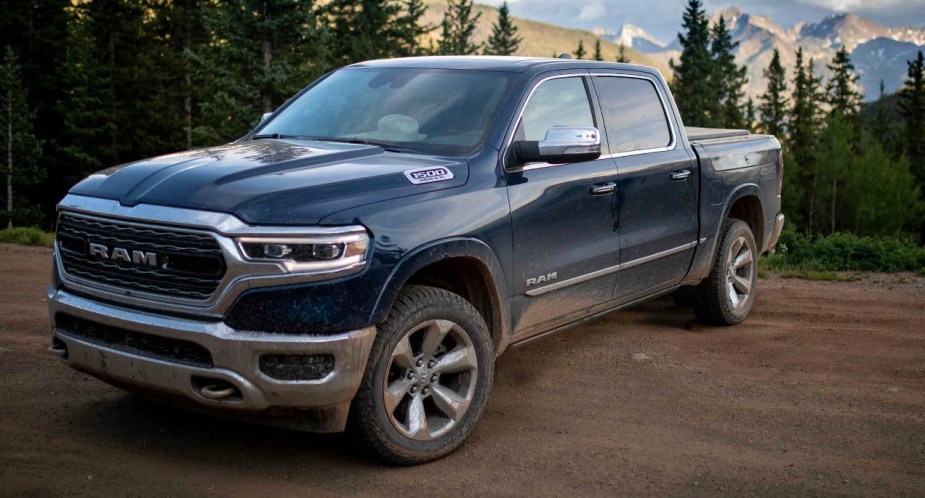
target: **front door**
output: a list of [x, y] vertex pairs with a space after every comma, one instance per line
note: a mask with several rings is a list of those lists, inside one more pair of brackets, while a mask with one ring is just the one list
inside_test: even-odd
[[617, 229], [621, 242], [620, 265], [614, 296], [621, 301], [630, 301], [678, 284], [688, 270], [697, 241], [697, 163], [685, 147], [679, 144], [677, 128], [656, 82], [648, 77], [610, 74], [594, 76], [593, 82], [599, 101], [610, 148], [619, 172], [617, 194], [618, 212]]
[[[508, 189], [512, 215], [515, 275], [513, 308], [516, 337], [523, 338], [548, 328], [551, 321], [566, 321], [581, 314], [591, 307], [611, 300], [616, 279], [611, 270], [619, 264], [619, 245], [615, 227], [615, 194], [618, 174], [612, 158], [569, 164], [527, 164], [521, 172], [509, 174]], [[591, 103], [588, 78], [578, 75], [565, 75], [545, 79], [537, 85], [524, 108], [513, 140], [542, 140], [550, 127], [560, 125], [594, 126], [601, 128], [600, 120]]]

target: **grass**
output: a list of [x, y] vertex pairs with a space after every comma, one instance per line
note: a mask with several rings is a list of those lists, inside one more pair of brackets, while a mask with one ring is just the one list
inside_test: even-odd
[[49, 233], [33, 227], [23, 227], [19, 228], [7, 229], [0, 230], [0, 242], [29, 246], [52, 247], [54, 240], [54, 233]]
[[760, 259], [759, 275], [763, 276], [773, 272], [785, 278], [792, 278], [821, 281], [856, 281], [861, 278], [860, 274], [871, 272], [890, 273], [912, 271], [925, 276], [925, 247], [919, 246], [910, 240], [890, 237], [861, 237], [846, 233], [811, 238], [792, 230], [786, 230], [779, 241], [777, 253], [764, 256]]

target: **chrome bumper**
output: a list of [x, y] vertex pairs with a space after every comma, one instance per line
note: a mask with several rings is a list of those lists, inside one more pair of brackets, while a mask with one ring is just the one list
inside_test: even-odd
[[771, 236], [766, 247], [766, 251], [770, 251], [774, 249], [777, 244], [783, 229], [785, 219], [784, 215], [781, 213], [776, 216], [774, 225]]
[[[376, 331], [375, 327], [323, 336], [274, 334], [237, 331], [220, 322], [196, 321], [133, 310], [93, 301], [51, 286], [48, 292], [49, 313], [53, 324], [59, 312], [101, 324], [140, 333], [192, 342], [206, 348], [212, 356], [213, 368], [195, 367], [113, 349], [70, 334], [56, 326], [54, 336], [66, 346], [66, 356], [60, 350], [56, 352], [68, 366], [116, 384], [185, 398], [200, 408], [246, 413], [275, 408], [327, 408], [329, 413], [336, 412], [339, 419], [328, 421], [324, 427], [331, 431], [342, 430], [349, 404], [355, 395], [363, 375]], [[262, 354], [330, 354], [334, 356], [334, 367], [330, 373], [318, 380], [290, 381], [271, 378], [260, 370], [259, 359]], [[232, 385], [240, 395], [219, 400], [203, 395], [203, 382], [218, 381], [222, 386]]]

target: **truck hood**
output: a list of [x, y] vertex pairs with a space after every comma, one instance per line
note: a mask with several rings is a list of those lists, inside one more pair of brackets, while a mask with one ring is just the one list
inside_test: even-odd
[[[150, 204], [230, 213], [250, 224], [285, 225], [311, 225], [336, 212], [366, 204], [464, 185], [468, 178], [468, 165], [465, 160], [386, 151], [376, 146], [297, 140], [270, 140], [244, 142], [162, 156], [104, 170], [85, 179], [70, 190], [73, 194], [117, 200], [125, 206]], [[424, 183], [410, 181], [405, 171], [443, 166], [452, 172], [452, 178]]]

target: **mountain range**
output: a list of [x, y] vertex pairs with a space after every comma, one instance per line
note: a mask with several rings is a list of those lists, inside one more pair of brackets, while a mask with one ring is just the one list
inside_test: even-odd
[[[799, 23], [787, 30], [769, 17], [751, 15], [732, 7], [715, 13], [712, 17], [712, 23], [724, 17], [734, 39], [738, 43], [737, 62], [747, 67], [749, 83], [745, 93], [755, 99], [765, 90], [766, 84], [763, 72], [770, 62], [774, 48], [780, 51], [783, 66], [790, 72], [795, 64], [795, 55], [798, 48], [803, 48], [805, 58], [812, 58], [818, 74], [828, 77], [829, 73], [826, 65], [840, 47], [846, 46], [859, 76], [859, 86], [867, 101], [876, 99], [879, 94], [879, 84], [882, 79], [887, 93], [895, 92], [902, 86], [907, 68], [906, 61], [914, 58], [918, 50], [925, 50], [925, 27], [888, 27], [854, 14], [833, 14], [817, 23]], [[593, 30], [594, 33], [615, 43], [622, 43], [656, 62], [661, 67], [668, 66], [668, 60], [679, 58], [681, 47], [676, 37], [670, 44], [657, 39], [638, 26], [624, 24], [619, 31], [609, 31], [605, 28]]]

